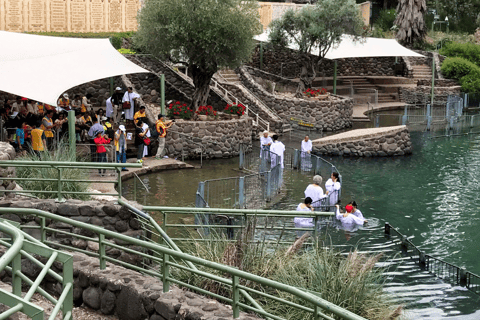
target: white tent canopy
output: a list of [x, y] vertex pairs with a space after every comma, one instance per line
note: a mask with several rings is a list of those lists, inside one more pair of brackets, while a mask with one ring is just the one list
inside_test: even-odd
[[[423, 57], [423, 56], [401, 45], [394, 39], [366, 38], [361, 41], [354, 41], [352, 36], [344, 35], [340, 43], [328, 51], [325, 58], [333, 60], [335, 59], [348, 58], [373, 57], [400, 57], [404, 56], [417, 57]], [[255, 37], [256, 40], [263, 42], [268, 42], [269, 28], [265, 32]], [[295, 50], [299, 50], [298, 45], [294, 41], [290, 41], [288, 48]], [[317, 47], [311, 52], [315, 55], [319, 55], [319, 51]]]
[[2, 43], [2, 50], [0, 50], [0, 90], [56, 106], [59, 96], [68, 89], [90, 81], [126, 74], [150, 72], [127, 60], [113, 47], [108, 39], [83, 39], [42, 36], [0, 31], [0, 43]]

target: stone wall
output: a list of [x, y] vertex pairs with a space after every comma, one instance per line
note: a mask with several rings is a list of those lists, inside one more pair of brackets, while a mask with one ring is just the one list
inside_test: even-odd
[[[4, 180], [1, 178], [10, 177], [15, 177], [15, 169], [11, 167], [9, 168], [4, 168], [0, 167], [0, 197], [5, 195], [5, 192], [1, 192], [4, 190], [14, 190], [17, 186], [14, 180]], [[8, 143], [4, 142], [0, 142], [0, 160], [14, 160], [16, 156], [16, 152], [12, 145]]]
[[[337, 72], [338, 76], [394, 76], [394, 69], [395, 57], [377, 57], [373, 58], [359, 58], [337, 59]], [[299, 78], [301, 69], [300, 56], [297, 51], [289, 49], [283, 49], [268, 45], [264, 45], [263, 60], [263, 70], [269, 73], [289, 78]], [[333, 61], [324, 59], [319, 64], [317, 68], [317, 77], [325, 76], [328, 77], [333, 77]], [[257, 45], [251, 61], [248, 65], [255, 68], [260, 68], [260, 46]]]
[[[163, 284], [159, 279], [141, 274], [126, 268], [108, 263], [105, 270], [99, 270], [99, 262], [97, 258], [89, 257], [83, 253], [70, 253], [73, 257], [73, 278], [74, 282], [73, 293], [74, 307], [82, 306], [90, 308], [106, 315], [114, 315], [121, 320], [199, 320], [203, 319], [216, 320], [232, 319], [232, 308], [217, 301], [197, 294], [180, 289], [172, 285], [169, 292], [163, 294]], [[62, 289], [60, 284], [52, 277], [47, 275], [41, 285], [49, 293], [58, 297]], [[33, 280], [39, 275], [40, 269], [28, 259], [24, 258], [21, 263], [23, 273], [28, 277]], [[11, 272], [5, 271], [0, 274], [0, 280], [11, 285]], [[239, 320], [258, 320], [256, 316], [241, 312]], [[62, 265], [54, 263], [52, 269], [58, 273], [62, 272]]]
[[367, 129], [362, 129], [354, 130], [339, 134], [319, 139], [313, 141], [313, 150], [315, 154], [325, 155], [340, 156], [374, 157], [397, 156], [407, 155], [412, 153], [412, 144], [410, 140], [409, 132], [406, 126], [391, 127]]
[[315, 124], [315, 127], [327, 131], [334, 131], [351, 127], [352, 125], [353, 103], [353, 99], [332, 95], [330, 96], [332, 100], [327, 101], [311, 100], [292, 98], [287, 98], [269, 93], [260, 85], [256, 82], [246, 68], [241, 67], [237, 70], [240, 76], [242, 83], [268, 106], [275, 111], [284, 120], [289, 121], [293, 117]]
[[[177, 120], [175, 124], [170, 128], [166, 138], [166, 146], [167, 154], [171, 157], [181, 157], [182, 149], [189, 158], [199, 158], [201, 153], [201, 144], [204, 148], [203, 157], [210, 158], [227, 158], [239, 155], [239, 144], [245, 144], [251, 146], [252, 142], [252, 120], [244, 115], [237, 119], [213, 121], [189, 121]], [[187, 137], [178, 133], [189, 135]]]

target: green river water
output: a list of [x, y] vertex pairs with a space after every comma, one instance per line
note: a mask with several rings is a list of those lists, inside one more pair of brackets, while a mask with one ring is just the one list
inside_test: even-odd
[[[327, 159], [335, 164], [343, 176], [342, 202], [346, 203], [351, 199], [355, 199], [370, 224], [352, 233], [333, 228], [328, 231], [333, 243], [340, 248], [359, 246], [361, 250], [375, 252], [383, 251], [392, 253], [392, 258], [385, 260], [382, 264], [387, 267], [388, 282], [385, 291], [394, 294], [393, 299], [405, 305], [409, 319], [480, 319], [480, 298], [464, 288], [454, 286], [436, 278], [427, 272], [421, 271], [415, 263], [408, 258], [393, 254], [397, 249], [383, 235], [383, 225], [387, 221], [407, 236], [426, 253], [465, 268], [473, 273], [480, 274], [480, 135], [440, 139], [429, 139], [429, 133], [413, 132], [412, 137], [414, 154], [406, 157], [388, 158], [345, 158], [337, 157]], [[139, 195], [137, 200], [152, 205], [183, 206], [193, 206], [197, 187], [199, 181], [238, 175], [238, 158], [204, 161], [204, 167], [200, 169], [162, 172], [141, 177], [151, 190], [149, 196]], [[290, 171], [285, 171], [285, 189], [282, 197], [274, 207], [278, 209], [293, 209], [301, 201], [305, 187], [310, 183], [312, 176]], [[133, 199], [132, 193], [133, 181], [126, 181], [123, 189], [128, 199]], [[299, 142], [297, 138], [290, 146], [299, 148]]]

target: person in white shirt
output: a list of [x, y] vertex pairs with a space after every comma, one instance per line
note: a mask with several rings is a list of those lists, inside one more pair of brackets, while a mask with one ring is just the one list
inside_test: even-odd
[[[113, 118], [113, 113], [114, 113], [112, 101], [111, 102], [112, 97], [109, 97], [106, 101], [106, 117], [110, 119]], [[114, 122], [115, 124], [115, 121]]]
[[339, 175], [337, 172], [333, 172], [331, 175], [330, 179], [327, 181], [325, 185], [326, 193], [329, 197], [329, 205], [332, 206], [336, 205], [338, 201], [338, 196], [340, 188], [341, 190], [341, 185], [339, 181]]
[[[146, 137], [150, 138], [151, 136], [150, 130], [147, 129], [149, 129], [149, 125], [148, 124], [144, 122], [142, 126], [142, 128], [144, 131], [145, 132], [146, 130]], [[146, 145], [144, 145], [144, 150], [142, 159], [145, 160], [145, 159], [148, 155], [148, 146]]]
[[260, 138], [260, 147], [261, 149], [260, 154], [260, 158], [264, 159], [268, 158], [268, 151], [270, 151], [270, 146], [271, 146], [273, 142], [271, 137], [269, 137], [269, 133], [268, 131], [264, 131], [262, 136]]
[[352, 214], [359, 218], [364, 219], [364, 217], [362, 213], [357, 207], [357, 203], [355, 201], [351, 201], [351, 202], [347, 204], [350, 205], [353, 207], [353, 211], [350, 213]]
[[322, 200], [326, 198], [327, 196], [325, 195], [323, 190], [321, 186], [320, 186], [322, 182], [322, 177], [319, 175], [315, 175], [313, 178], [313, 184], [308, 185], [304, 192], [305, 197], [310, 197], [312, 200], [312, 207], [317, 208], [321, 207], [321, 204], [324, 204]]
[[302, 140], [301, 146], [301, 150], [302, 152], [310, 154], [312, 150], [312, 142], [313, 141], [309, 140], [309, 136], [307, 135], [304, 140]]
[[[296, 228], [309, 228], [314, 226], [313, 223], [313, 218], [303, 217], [295, 217], [294, 219], [294, 223]], [[309, 212], [315, 211], [314, 210], [314, 209], [311, 204], [312, 204], [312, 200], [310, 197], [306, 197], [303, 203], [301, 203], [297, 206], [296, 211]], [[302, 236], [305, 232], [306, 231], [296, 231], [298, 237]]]
[[17, 113], [19, 113], [21, 109], [24, 105], [22, 102], [22, 97], [18, 96], [16, 98], [16, 103], [15, 101], [12, 105], [12, 109], [11, 110], [12, 114]]
[[349, 204], [345, 207], [346, 211], [344, 214], [340, 213], [339, 205], [337, 203], [336, 208], [336, 219], [340, 221], [344, 227], [349, 228], [352, 226], [357, 225], [362, 225], [368, 222], [367, 221], [367, 220], [363, 218], [357, 217], [356, 215], [352, 214], [353, 208], [353, 206]]
[[300, 159], [301, 163], [301, 169], [304, 171], [308, 171], [311, 169], [312, 165], [311, 159], [310, 155], [312, 150], [312, 143], [310, 139], [309, 141], [309, 136], [307, 135], [303, 141], [302, 139], [301, 146], [301, 155]]
[[283, 170], [284, 166], [284, 156], [285, 146], [282, 142], [278, 141], [278, 135], [273, 135], [273, 142], [271, 146], [270, 147], [270, 152], [271, 152], [277, 155], [277, 157], [272, 157], [271, 164], [271, 168], [275, 167], [279, 162]]
[[90, 98], [93, 96], [89, 93], [87, 94], [82, 99], [82, 104], [84, 109], [85, 107], [85, 111], [83, 109], [82, 112], [89, 112], [92, 110], [92, 104], [90, 102]]
[[135, 104], [136, 100], [141, 96], [137, 93], [133, 92], [133, 88], [128, 86], [127, 90], [124, 95], [122, 101], [122, 103], [126, 102], [130, 102], [130, 108], [128, 109], [124, 109], [125, 119], [128, 120], [132, 120], [133, 122]]

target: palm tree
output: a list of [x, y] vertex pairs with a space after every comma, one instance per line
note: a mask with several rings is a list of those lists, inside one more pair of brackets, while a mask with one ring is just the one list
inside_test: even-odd
[[411, 46], [415, 43], [422, 42], [427, 34], [425, 20], [425, 15], [427, 10], [426, 1], [424, 0], [399, 0], [397, 8], [397, 17], [394, 23], [398, 28], [398, 31], [396, 37], [398, 41], [407, 46]]

